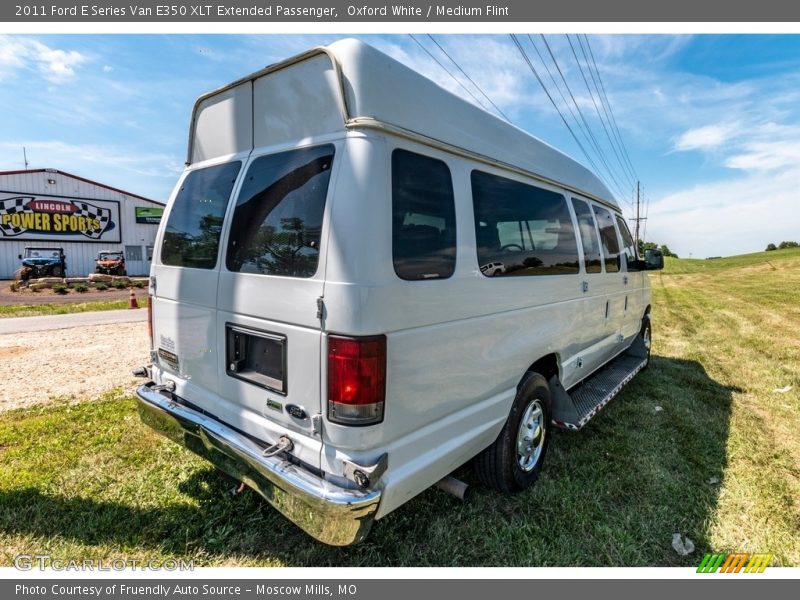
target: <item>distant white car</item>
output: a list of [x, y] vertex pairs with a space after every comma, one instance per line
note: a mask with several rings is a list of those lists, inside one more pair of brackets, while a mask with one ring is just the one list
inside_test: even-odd
[[309, 534], [328, 544], [345, 545], [364, 539], [374, 520], [382, 518], [471, 459], [483, 484], [506, 493], [524, 490], [540, 475], [552, 426], [578, 430], [648, 363], [650, 347], [650, 289], [644, 269], [663, 267], [663, 259], [640, 260], [617, 203], [599, 178], [562, 153], [485, 112], [360, 41], [346, 40], [288, 59], [199, 98], [192, 114], [187, 166], [169, 202], [156, 241], [150, 280], [152, 364], [139, 372], [153, 379], [136, 390], [143, 421], [248, 485]]
[[480, 267], [480, 272], [489, 277], [493, 277], [493, 276], [502, 274], [506, 271], [503, 263], [499, 262], [493, 262], [484, 265]]

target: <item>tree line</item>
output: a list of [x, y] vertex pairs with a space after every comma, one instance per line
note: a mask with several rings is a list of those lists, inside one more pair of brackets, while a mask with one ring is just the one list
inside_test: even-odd
[[800, 247], [800, 243], [793, 241], [781, 241], [777, 246], [773, 243], [768, 244], [765, 251], [772, 251], [790, 248]]
[[677, 254], [671, 251], [666, 244], [660, 245], [654, 242], [645, 242], [639, 239], [638, 244], [638, 248], [640, 256], [644, 256], [646, 250], [651, 249], [660, 250], [665, 257], [669, 257], [680, 258]]

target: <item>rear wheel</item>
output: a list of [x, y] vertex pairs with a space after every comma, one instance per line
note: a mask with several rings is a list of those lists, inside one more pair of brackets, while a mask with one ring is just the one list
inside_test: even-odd
[[59, 266], [54, 266], [51, 272], [52, 276], [57, 277], [62, 277], [63, 275], [63, 271], [61, 267]]
[[485, 486], [502, 492], [511, 493], [523, 491], [532, 485], [537, 479], [541, 471], [549, 441], [549, 430], [551, 411], [549, 386], [545, 377], [538, 373], [528, 372], [520, 384], [507, 421], [495, 442], [475, 458], [475, 468], [479, 479]]

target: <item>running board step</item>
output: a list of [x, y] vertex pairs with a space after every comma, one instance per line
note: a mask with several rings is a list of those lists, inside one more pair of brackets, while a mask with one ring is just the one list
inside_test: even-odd
[[647, 359], [624, 352], [568, 393], [564, 390], [557, 378], [551, 379], [550, 384], [554, 395], [552, 424], [560, 428], [576, 431], [580, 429], [616, 396], [631, 379], [647, 365]]

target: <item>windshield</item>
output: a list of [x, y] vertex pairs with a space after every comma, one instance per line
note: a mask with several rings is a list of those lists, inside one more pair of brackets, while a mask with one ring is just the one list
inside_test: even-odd
[[120, 260], [123, 258], [123, 254], [120, 252], [113, 252], [103, 253], [101, 252], [98, 257], [98, 260]]
[[58, 259], [60, 256], [60, 252], [58, 249], [44, 248], [26, 248], [24, 256], [26, 258], [53, 258]]

